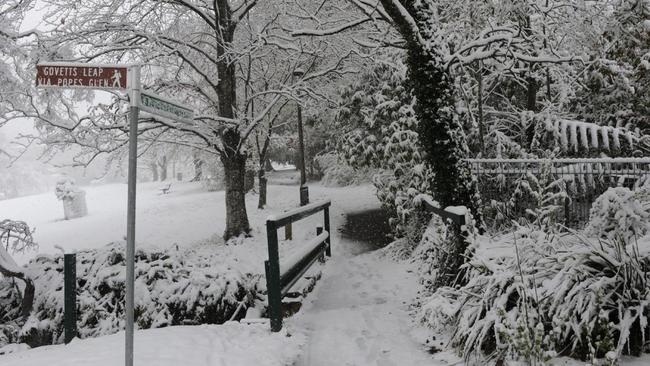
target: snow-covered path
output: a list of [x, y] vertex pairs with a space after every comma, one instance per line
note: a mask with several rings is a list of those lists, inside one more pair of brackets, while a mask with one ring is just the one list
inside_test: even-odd
[[435, 360], [408, 334], [412, 326], [407, 310], [407, 303], [414, 297], [415, 278], [406, 265], [383, 259], [374, 252], [351, 258], [339, 257], [328, 262], [324, 277], [317, 287], [314, 300], [304, 308], [294, 321], [296, 325], [303, 327], [310, 333], [310, 339], [299, 365], [304, 366], [337, 365], [376, 365], [381, 366], [396, 365], [436, 365]]
[[[408, 263], [398, 263], [376, 251], [354, 256], [360, 243], [333, 232], [333, 257], [325, 266], [323, 277], [301, 311], [287, 322], [293, 327], [306, 330], [310, 336], [298, 366], [351, 365], [380, 366], [397, 365], [440, 365], [447, 364], [438, 360], [410, 335], [413, 325], [408, 312], [408, 304], [416, 294], [417, 288], [416, 274]], [[336, 227], [341, 227], [344, 217], [342, 213], [360, 209], [370, 209], [378, 206], [377, 200], [357, 196], [355, 200], [333, 201], [333, 212], [339, 212], [335, 217]], [[352, 205], [356, 201], [362, 205]]]

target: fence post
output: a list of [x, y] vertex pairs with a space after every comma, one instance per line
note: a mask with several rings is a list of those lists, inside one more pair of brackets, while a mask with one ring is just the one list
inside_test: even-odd
[[[316, 234], [317, 236], [323, 233], [323, 227], [319, 226], [317, 227], [316, 228]], [[323, 263], [325, 262], [325, 255], [323, 254], [322, 253], [319, 259], [320, 262]], [[327, 246], [327, 243], [326, 244]]]
[[279, 255], [278, 250], [278, 245], [277, 228], [274, 221], [267, 221], [266, 225], [267, 229], [267, 235], [269, 260], [265, 262], [265, 268], [267, 284], [267, 293], [269, 306], [268, 313], [270, 321], [271, 329], [274, 333], [280, 331], [282, 327], [282, 312], [280, 280]]
[[291, 222], [284, 226], [285, 237], [285, 240], [292, 240], [292, 224]]
[[330, 230], [330, 225], [329, 208], [327, 205], [324, 209], [324, 230], [328, 232], [328, 237], [326, 240], [327, 246], [326, 251], [326, 255], [331, 258], [331, 238], [332, 234]]
[[76, 307], [77, 303], [76, 298], [76, 254], [64, 254], [64, 340], [67, 345], [73, 338], [77, 336], [76, 316]]

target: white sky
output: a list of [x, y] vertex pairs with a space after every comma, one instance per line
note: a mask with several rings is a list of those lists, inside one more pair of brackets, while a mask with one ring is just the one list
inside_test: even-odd
[[[36, 134], [33, 121], [29, 119], [18, 119], [10, 122], [0, 128], [0, 134], [6, 138], [5, 141], [9, 141], [14, 139], [21, 134]], [[45, 25], [43, 25], [43, 18], [47, 12], [46, 5], [42, 1], [37, 0], [36, 4], [32, 10], [28, 13], [19, 28], [21, 32], [33, 29], [45, 30]], [[36, 163], [41, 151], [40, 147], [38, 148], [31, 148], [19, 161], [29, 163]], [[57, 164], [70, 164], [70, 154], [62, 154], [54, 160]], [[78, 115], [84, 115], [88, 106], [87, 103], [79, 103], [79, 107], [77, 110]], [[101, 92], [97, 94], [101, 100], [106, 102], [110, 100], [110, 94]], [[104, 165], [100, 158], [98, 165]], [[104, 101], [103, 94], [107, 96]], [[79, 174], [83, 174], [80, 170]]]

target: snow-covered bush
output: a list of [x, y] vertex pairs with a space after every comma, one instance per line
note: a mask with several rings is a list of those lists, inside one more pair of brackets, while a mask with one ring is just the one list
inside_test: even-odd
[[66, 177], [58, 181], [55, 188], [56, 197], [63, 202], [64, 210], [64, 216], [66, 220], [86, 216], [88, 211], [87, 210], [85, 196], [85, 192], [77, 187], [74, 179]]
[[650, 228], [650, 191], [646, 188], [641, 189], [634, 191], [624, 187], [610, 188], [595, 200], [590, 211], [590, 220], [586, 230], [587, 234], [592, 235], [598, 238], [607, 238], [614, 240], [621, 236], [627, 243], [634, 239], [632, 238], [644, 236]]
[[[183, 251], [170, 250], [137, 250], [136, 255], [135, 311], [138, 328], [152, 328], [183, 324], [222, 323], [232, 318], [243, 315], [241, 310], [254, 303], [260, 291], [258, 287], [261, 274], [243, 273], [225, 264], [216, 252], [199, 247]], [[117, 332], [124, 328], [125, 262], [123, 244], [115, 243], [102, 248], [77, 253], [78, 321], [80, 338], [93, 337]], [[33, 312], [23, 327], [0, 337], [0, 347], [2, 342], [27, 343], [32, 346], [63, 342], [63, 256], [40, 256], [29, 262], [26, 270], [34, 280], [36, 293]], [[18, 295], [10, 281], [3, 278], [0, 282], [0, 319], [13, 318]]]
[[420, 320], [440, 332], [453, 330], [450, 342], [466, 357], [483, 354], [502, 359], [521, 359], [537, 363], [559, 354], [587, 359], [604, 358], [616, 358], [622, 354], [638, 355], [646, 349], [650, 328], [647, 319], [650, 314], [650, 238], [640, 239], [638, 243], [620, 237], [596, 241], [574, 234], [561, 236], [538, 229], [520, 227], [511, 237], [512, 249], [508, 255], [477, 255], [465, 265], [468, 271], [467, 283], [460, 288], [444, 287], [421, 299]]
[[74, 179], [67, 177], [59, 180], [56, 184], [55, 189], [55, 193], [56, 197], [60, 200], [73, 199], [78, 192], [81, 192], [76, 184]]
[[335, 153], [328, 153], [314, 157], [316, 164], [323, 174], [321, 182], [324, 186], [337, 187], [353, 185], [357, 185], [371, 180], [372, 170], [368, 169], [360, 169], [356, 170], [349, 165], [344, 161]]
[[[432, 215], [427, 223], [421, 224], [419, 236], [414, 228], [410, 228], [409, 232], [417, 234], [409, 240], [419, 240], [419, 243], [412, 256], [419, 265], [420, 281], [424, 288], [426, 293], [430, 293], [441, 287], [461, 285], [466, 282], [467, 269], [463, 264], [472, 257], [475, 250], [476, 234], [475, 222], [470, 212], [466, 210], [465, 219], [467, 224], [460, 228], [452, 224], [447, 224], [440, 216]], [[418, 201], [422, 200], [423, 195], [415, 199]], [[420, 219], [424, 219], [425, 215], [419, 215]]]
[[0, 304], [5, 303], [9, 305], [4, 309], [0, 305], [0, 348], [13, 337], [32, 311], [33, 307], [35, 291], [34, 282], [28, 273], [16, 264], [11, 255], [17, 253], [23, 253], [38, 247], [33, 238], [33, 231], [24, 221], [2, 220], [0, 224], [0, 283], [4, 283], [7, 289], [17, 296], [4, 296], [0, 285]]
[[402, 60], [403, 54], [390, 52], [381, 56], [381, 60], [361, 75], [359, 79], [345, 86], [341, 91], [341, 106], [336, 119], [336, 128], [340, 132], [337, 143], [337, 150], [349, 165], [357, 169], [373, 168], [380, 172], [373, 177], [373, 182], [377, 190], [377, 196], [392, 216], [390, 222], [397, 236], [404, 236], [411, 215], [417, 214], [413, 200], [419, 194], [429, 192], [429, 183], [432, 177], [425, 165], [417, 131], [418, 121], [414, 111], [415, 99], [406, 86], [406, 67]]

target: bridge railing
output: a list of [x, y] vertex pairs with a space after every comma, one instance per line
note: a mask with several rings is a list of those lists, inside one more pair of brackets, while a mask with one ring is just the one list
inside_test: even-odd
[[460, 206], [456, 207], [452, 206], [444, 208], [439, 207], [428, 195], [420, 195], [418, 198], [420, 203], [420, 207], [440, 217], [445, 221], [451, 221], [453, 225], [452, 226], [458, 240], [466, 241], [466, 233], [463, 228], [466, 223], [466, 208]]
[[[265, 269], [267, 285], [268, 313], [272, 331], [277, 332], [281, 330], [283, 321], [282, 304], [282, 299], [309, 268], [320, 258], [331, 255], [330, 219], [329, 214], [330, 200], [317, 202], [274, 216], [269, 216], [266, 223], [269, 259], [265, 263]], [[291, 255], [281, 261], [279, 257], [278, 244], [278, 229], [320, 212], [323, 211], [323, 227], [316, 227], [316, 236], [310, 240]]]

